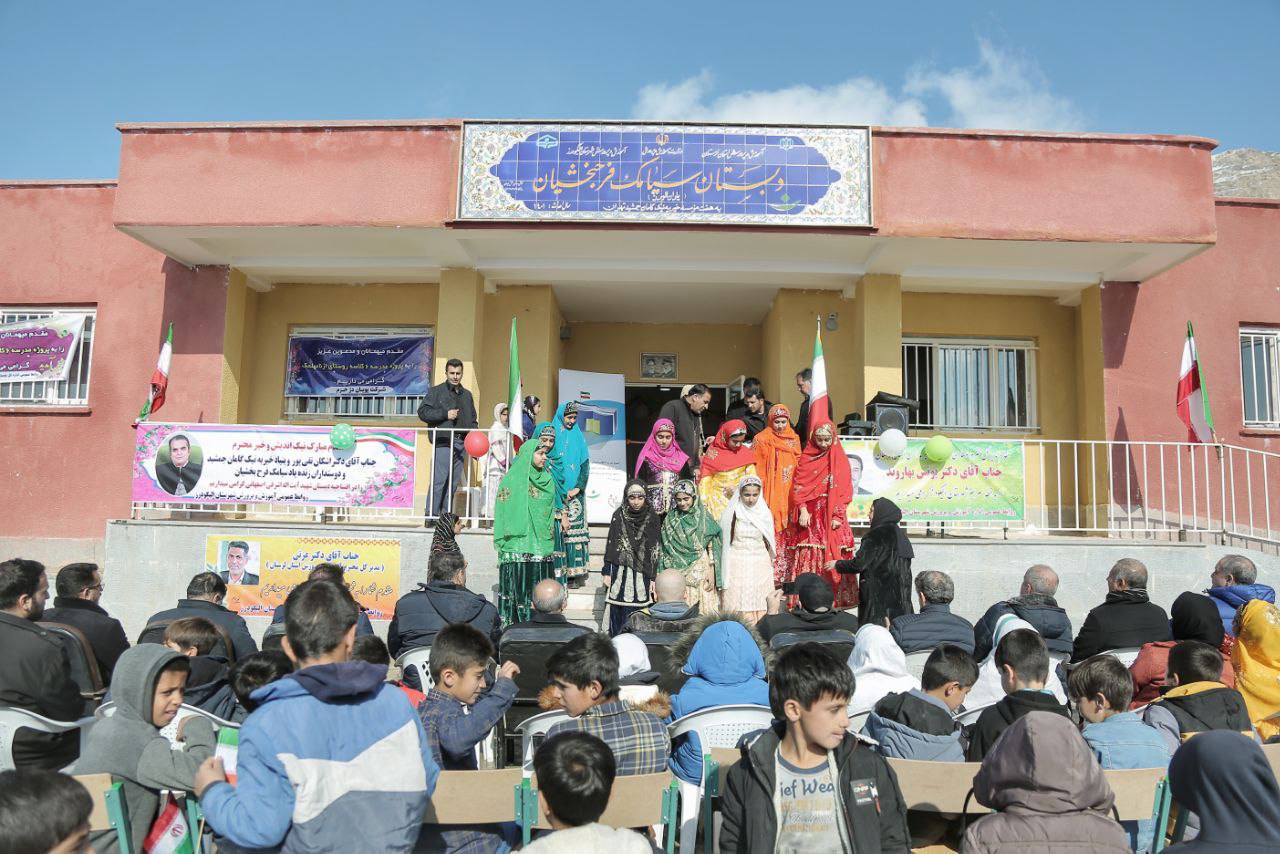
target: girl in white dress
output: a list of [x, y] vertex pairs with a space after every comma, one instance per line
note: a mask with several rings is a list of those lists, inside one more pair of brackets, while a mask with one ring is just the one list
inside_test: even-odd
[[722, 611], [740, 611], [749, 623], [755, 623], [766, 611], [766, 598], [774, 589], [773, 565], [776, 552], [775, 534], [772, 513], [762, 497], [762, 479], [750, 474], [738, 482], [734, 495], [720, 520], [722, 543]]

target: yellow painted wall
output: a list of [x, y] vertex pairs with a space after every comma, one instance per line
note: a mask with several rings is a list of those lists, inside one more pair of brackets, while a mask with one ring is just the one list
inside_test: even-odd
[[[242, 420], [249, 423], [274, 424], [283, 422], [283, 394], [289, 328], [298, 325], [432, 325], [436, 324], [438, 287], [433, 283], [353, 285], [331, 284], [282, 284], [256, 296], [257, 307], [252, 338], [244, 347], [244, 370], [240, 388]], [[409, 416], [405, 420], [377, 422], [383, 424], [421, 425], [415, 417]], [[359, 418], [343, 417], [358, 424]]]
[[[853, 302], [842, 297], [839, 291], [813, 291], [784, 289], [779, 291], [763, 325], [770, 330], [768, 355], [769, 363], [764, 369], [767, 375], [777, 378], [765, 386], [769, 399], [787, 404], [795, 419], [802, 398], [795, 384], [795, 374], [812, 365], [815, 334], [819, 315], [823, 318], [823, 345], [829, 392], [837, 420], [847, 412], [863, 408], [856, 400], [861, 382], [862, 366], [857, 347], [856, 322]], [[830, 313], [837, 313], [838, 330], [831, 332], [824, 327]]]
[[[571, 337], [565, 344], [562, 366], [566, 369], [625, 374], [628, 383], [653, 382], [640, 377], [641, 352], [675, 353], [678, 358], [676, 386], [692, 383], [725, 384], [741, 375], [758, 376], [761, 369], [762, 335], [760, 326], [729, 324], [642, 324], [575, 322], [570, 324]], [[766, 386], [766, 394], [773, 394], [775, 390]]]
[[227, 308], [224, 321], [224, 342], [219, 421], [223, 423], [239, 423], [246, 420], [248, 373], [251, 367], [256, 331], [258, 292], [248, 287], [245, 274], [233, 269], [227, 279]]
[[1036, 364], [1037, 410], [1041, 429], [1033, 435], [1062, 439], [1077, 438], [1078, 397], [1077, 392], [1077, 353], [1076, 308], [1058, 305], [1054, 298], [1019, 296], [906, 292], [902, 294], [902, 337], [941, 336], [1032, 339], [1037, 343]]
[[482, 368], [478, 409], [482, 426], [487, 427], [492, 421], [493, 405], [505, 401], [508, 392], [509, 340], [512, 316], [517, 318], [523, 393], [535, 395], [543, 401], [542, 415], [549, 418], [554, 411], [561, 349], [558, 332], [563, 319], [551, 286], [498, 287], [497, 293], [484, 296], [484, 333], [481, 354]]

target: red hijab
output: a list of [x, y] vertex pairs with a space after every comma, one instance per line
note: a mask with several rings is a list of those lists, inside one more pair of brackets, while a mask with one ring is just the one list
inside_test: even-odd
[[[834, 435], [834, 426], [828, 419], [814, 427], [802, 453], [794, 475], [793, 500], [797, 505], [826, 495], [829, 507], [843, 507], [849, 505], [853, 495], [852, 479], [849, 462], [839, 441]], [[834, 439], [827, 449], [820, 448], [813, 440], [813, 436], [822, 426], [831, 429]]]
[[755, 463], [755, 455], [752, 449], [742, 444], [735, 450], [730, 448], [728, 441], [729, 436], [736, 432], [746, 433], [746, 425], [742, 420], [734, 419], [725, 422], [703, 456], [701, 463], [700, 478], [744, 467]]

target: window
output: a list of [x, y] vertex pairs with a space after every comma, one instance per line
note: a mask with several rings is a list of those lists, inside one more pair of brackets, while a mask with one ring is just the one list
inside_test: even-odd
[[[288, 420], [303, 421], [310, 419], [331, 420], [336, 417], [348, 417], [382, 419], [399, 419], [415, 417], [422, 395], [397, 395], [375, 396], [366, 395], [322, 396], [289, 395], [285, 394], [285, 415]], [[432, 331], [431, 327], [378, 327], [302, 326], [290, 329], [290, 338], [297, 336], [313, 336], [344, 339], [371, 339], [412, 335], [429, 335]], [[286, 364], [286, 373], [290, 367]]]
[[1030, 341], [1001, 340], [903, 338], [902, 361], [905, 396], [920, 401], [920, 408], [912, 414], [911, 426], [919, 428], [947, 428], [967, 430], [1007, 429], [1033, 430], [1038, 428], [1035, 401], [1035, 344]]
[[96, 313], [93, 308], [33, 307], [0, 307], [0, 325], [44, 318], [56, 314], [85, 316], [85, 321], [80, 340], [74, 353], [66, 381], [24, 381], [0, 382], [0, 406], [88, 406], [91, 359]]
[[1280, 427], [1280, 329], [1246, 328], [1240, 331], [1241, 374], [1245, 426]]

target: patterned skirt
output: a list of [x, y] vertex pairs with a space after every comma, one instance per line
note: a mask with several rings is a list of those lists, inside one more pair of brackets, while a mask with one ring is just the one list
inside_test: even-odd
[[689, 606], [698, 605], [700, 614], [715, 613], [720, 612], [720, 595], [715, 586], [715, 565], [710, 555], [705, 552], [694, 563], [687, 567], [679, 568], [685, 579], [685, 601]]
[[504, 552], [499, 555], [499, 590], [497, 606], [503, 624], [528, 620], [531, 614], [533, 590], [537, 583], [545, 579], [555, 577], [554, 558]]
[[588, 573], [590, 537], [584, 503], [580, 495], [566, 501], [565, 508], [569, 521], [569, 528], [567, 532], [558, 522], [555, 526], [555, 568], [558, 575], [564, 579], [579, 577]]

